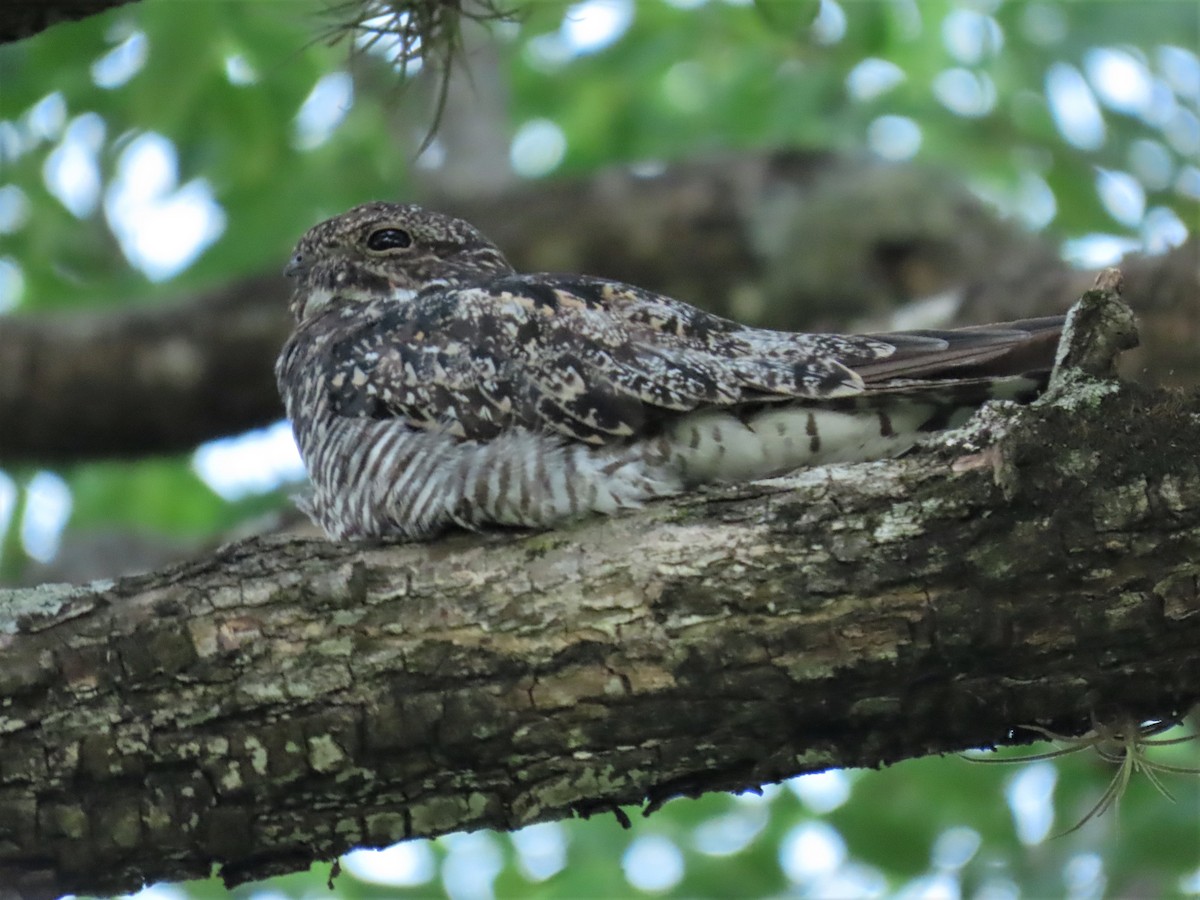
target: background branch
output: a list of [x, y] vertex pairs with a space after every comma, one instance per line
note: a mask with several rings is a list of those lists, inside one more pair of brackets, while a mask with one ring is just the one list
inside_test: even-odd
[[3, 317], [0, 326], [0, 421], [21, 422], [21, 427], [5, 428], [0, 439], [0, 459], [7, 461], [65, 462], [104, 456], [129, 457], [190, 450], [203, 441], [267, 424], [281, 418], [282, 409], [273, 381], [273, 361], [291, 327], [286, 311], [287, 285], [280, 276], [249, 279], [172, 305], [128, 308], [115, 312]]
[[0, 9], [0, 44], [21, 40], [60, 23], [82, 19], [125, 4], [132, 0], [9, 0]]

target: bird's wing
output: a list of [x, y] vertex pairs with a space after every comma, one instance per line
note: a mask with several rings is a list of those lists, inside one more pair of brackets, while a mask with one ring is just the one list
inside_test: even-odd
[[380, 302], [358, 309], [350, 324], [336, 323], [336, 338], [327, 341], [322, 348], [326, 392], [335, 412], [348, 417], [399, 418], [416, 427], [445, 430], [467, 439], [491, 438], [510, 423], [514, 404], [498, 350], [500, 332], [458, 306], [455, 293], [426, 291], [410, 301]]
[[486, 439], [513, 425], [556, 431], [572, 439], [598, 444], [639, 434], [669, 413], [756, 400], [841, 396], [860, 393], [863, 382], [838, 359], [873, 360], [893, 351], [890, 345], [873, 338], [789, 334], [749, 329], [676, 301], [618, 283], [583, 276], [506, 276], [478, 286], [426, 290], [410, 302], [385, 305], [328, 346], [328, 389], [335, 408], [344, 415], [401, 417], [420, 427], [445, 429], [466, 439]]
[[1013, 360], [1022, 348], [1045, 344], [1037, 356], [1051, 358], [1060, 318], [941, 332], [907, 332], [878, 335], [798, 334], [748, 328], [678, 301], [618, 282], [573, 275], [511, 275], [468, 287], [427, 289], [411, 301], [382, 305], [329, 347], [328, 387], [335, 409], [345, 415], [403, 418], [415, 426], [445, 430], [467, 440], [484, 440], [514, 426], [552, 431], [596, 445], [645, 433], [669, 414], [749, 402], [804, 400], [919, 391], [931, 386], [1022, 371]]

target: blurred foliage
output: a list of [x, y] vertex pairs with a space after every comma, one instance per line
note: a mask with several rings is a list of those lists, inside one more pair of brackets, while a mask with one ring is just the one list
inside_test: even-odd
[[[554, 123], [564, 147], [537, 170], [584, 173], [612, 163], [674, 159], [726, 149], [800, 147], [860, 153], [867, 147], [947, 168], [1006, 209], [1063, 238], [1106, 232], [1161, 250], [1163, 220], [1196, 226], [1200, 141], [1197, 14], [1192, 2], [1049, 2], [730, 0], [512, 0], [518, 21], [494, 27], [501, 53], [499, 69], [475, 71], [475, 79], [504, 79], [511, 132], [493, 135], [504, 145], [533, 121]], [[144, 0], [0, 49], [0, 311], [26, 312], [157, 301], [278, 265], [298, 235], [313, 222], [365, 199], [405, 197], [416, 179], [437, 180], [437, 156], [471, 149], [444, 145], [413, 164], [437, 95], [390, 70], [387, 44], [353, 54], [324, 38], [339, 12], [321, 1], [199, 3]], [[975, 896], [1039, 896], [1172, 895], [1182, 874], [1200, 866], [1200, 798], [1189, 782], [1174, 806], [1136, 782], [1118, 810], [1066, 837], [1026, 846], [1016, 838], [1003, 790], [1015, 773], [956, 760], [920, 760], [881, 772], [853, 773], [852, 799], [825, 817], [854, 861], [890, 894], [948, 871]], [[760, 803], [720, 796], [678, 802], [624, 833], [609, 817], [567, 824], [567, 866], [543, 882], [525, 879], [508, 837], [488, 838], [501, 863], [494, 890], [504, 896], [609, 897], [631, 892], [619, 862], [632, 842], [652, 834], [671, 839], [682, 855], [683, 876], [670, 892], [678, 896], [765, 896], [790, 890], [779, 850], [817, 817], [789, 790]], [[281, 501], [275, 494], [230, 506], [199, 479], [187, 458], [77, 465], [61, 473], [71, 493], [70, 529], [131, 528], [200, 535], [222, 532], [240, 517]], [[140, 224], [121, 209], [121, 184], [148, 174], [124, 172], [138, 137], [153, 133], [168, 141], [177, 163], [151, 201], [166, 202], [183, 186], [205, 186], [225, 216], [222, 231], [209, 247], [164, 283], [152, 281], [123, 251], [122, 230]], [[1108, 781], [1106, 767], [1084, 757], [1058, 765], [1056, 828], [1085, 813]], [[0, 565], [7, 576], [19, 568], [29, 471], [0, 477]], [[693, 841], [703, 823], [728, 815], [758, 817], [754, 839], [728, 856], [699, 852]], [[1100, 121], [1101, 140], [1066, 139], [1047, 93], [1052, 71], [1076, 80], [1074, 113]], [[939, 837], [954, 828], [972, 828], [983, 840], [977, 853], [953, 872], [930, 861]], [[437, 880], [406, 889], [370, 887], [346, 871], [337, 881], [337, 896], [440, 896]], [[318, 86], [335, 87], [339, 71], [350, 75], [323, 110], [324, 126], [301, 130], [297, 115]], [[291, 896], [322, 893], [328, 869], [273, 882], [269, 890]], [[1116, 173], [1133, 201], [1122, 206], [1097, 190], [1102, 173]], [[1069, 884], [1097, 856], [1109, 887]], [[435, 864], [463, 855], [445, 839], [428, 845]], [[1124, 80], [1103, 88], [1099, 64], [1123, 64]], [[896, 127], [918, 142], [908, 150], [884, 139]], [[617, 23], [605, 39], [581, 27], [588, 21]], [[210, 883], [188, 887], [194, 898], [224, 893]], [[800, 893], [822, 895], [822, 881], [795, 882]], [[1195, 765], [1195, 747], [1170, 748], [1187, 765]], [[67, 178], [62, 163], [70, 150], [78, 163]]]
[[[205, 536], [230, 530], [250, 516], [258, 515], [277, 507], [285, 498], [277, 492], [243, 498], [236, 502], [228, 502], [213, 492], [184, 460], [172, 458], [154, 458], [131, 464], [116, 462], [98, 462], [74, 467], [68, 472], [74, 508], [71, 523], [76, 528], [126, 527], [132, 530], [144, 529], [179, 536]], [[187, 503], [179, 503], [179, 497], [189, 498]]]

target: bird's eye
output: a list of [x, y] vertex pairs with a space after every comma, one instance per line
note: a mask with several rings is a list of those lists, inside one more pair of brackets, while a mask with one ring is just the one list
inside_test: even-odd
[[412, 243], [412, 237], [408, 231], [397, 228], [384, 228], [373, 231], [367, 238], [367, 246], [370, 250], [378, 252], [409, 247]]

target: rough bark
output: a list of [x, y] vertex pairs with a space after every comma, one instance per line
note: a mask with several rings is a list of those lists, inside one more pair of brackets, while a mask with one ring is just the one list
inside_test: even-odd
[[[791, 328], [836, 328], [858, 318], [883, 328], [885, 316], [904, 300], [953, 289], [963, 294], [964, 320], [975, 323], [1064, 311], [1092, 276], [1064, 268], [1052, 247], [995, 218], [982, 205], [940, 174], [916, 168], [886, 166], [821, 154], [780, 153], [681, 163], [653, 177], [617, 168], [577, 181], [527, 183], [491, 198], [429, 197], [427, 203], [469, 217], [506, 249], [519, 269], [592, 272], [641, 284], [754, 324]], [[283, 416], [272, 374], [273, 361], [290, 326], [284, 304], [288, 286], [281, 276], [263, 275], [184, 302], [92, 315], [0, 318], [0, 421], [21, 422], [21, 428], [0, 429], [0, 461], [58, 463], [87, 458], [190, 451], [198, 442], [265, 425]], [[1199, 374], [1192, 336], [1200, 332], [1200, 276], [1193, 247], [1129, 271], [1129, 297], [1148, 322], [1149, 349], [1132, 371], [1172, 372], [1179, 383]]]
[[[739, 789], [830, 766], [875, 766], [911, 756], [1003, 742], [1024, 722], [1068, 733], [1125, 714], [1140, 719], [1178, 715], [1200, 700], [1200, 395], [1152, 391], [1062, 369], [1047, 397], [1032, 408], [996, 407], [973, 427], [908, 460], [811, 470], [789, 478], [702, 495], [541, 535], [454, 536], [430, 545], [345, 546], [281, 536], [231, 545], [210, 558], [117, 582], [0, 593], [0, 882], [12, 897], [129, 890], [146, 880], [203, 876], [216, 861], [230, 883], [295, 869], [354, 847], [479, 827], [501, 828], [712, 790]], [[1072, 321], [1064, 357], [1101, 372], [1129, 334], [1110, 295], [1097, 291]]]

